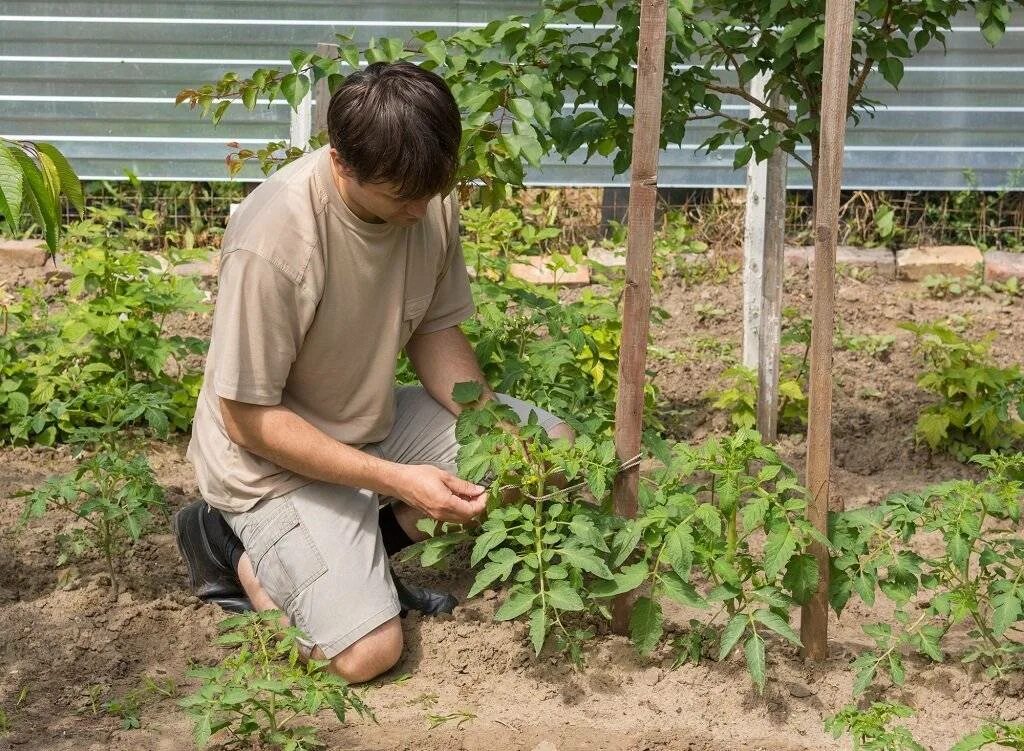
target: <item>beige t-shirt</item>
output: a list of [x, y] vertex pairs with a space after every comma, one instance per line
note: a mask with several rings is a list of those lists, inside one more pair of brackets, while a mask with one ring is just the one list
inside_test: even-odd
[[327, 146], [283, 167], [244, 200], [232, 216], [223, 237], [218, 294], [214, 313], [212, 338], [187, 456], [194, 465], [201, 495], [215, 508], [236, 512], [247, 510], [261, 499], [276, 497], [312, 482], [247, 451], [230, 440], [224, 427], [218, 397], [260, 405], [284, 405], [339, 442], [359, 446], [384, 439], [394, 421], [394, 374], [399, 353], [413, 333], [428, 333], [456, 325], [474, 313], [458, 232], [457, 205], [453, 196], [431, 200], [424, 218], [411, 227], [365, 222], [354, 215], [344, 202], [333, 179]]

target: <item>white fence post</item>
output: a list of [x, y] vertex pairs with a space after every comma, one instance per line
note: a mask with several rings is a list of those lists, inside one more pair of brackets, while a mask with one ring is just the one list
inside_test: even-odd
[[[759, 362], [759, 336], [763, 282], [765, 233], [766, 227], [767, 161], [758, 162], [753, 155], [748, 164], [744, 243], [743, 284], [743, 323], [742, 362], [745, 367], [756, 370]], [[751, 82], [750, 95], [763, 102], [768, 74], [758, 74]], [[750, 117], [758, 117], [763, 113], [759, 107], [752, 104], [750, 108]]]

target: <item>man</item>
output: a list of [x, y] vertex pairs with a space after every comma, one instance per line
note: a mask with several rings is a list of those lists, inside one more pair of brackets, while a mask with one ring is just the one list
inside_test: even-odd
[[[408, 63], [378, 63], [351, 75], [333, 95], [328, 110], [329, 145], [277, 171], [244, 201], [230, 221], [222, 243], [219, 287], [205, 377], [188, 450], [204, 500], [183, 509], [175, 518], [175, 533], [196, 594], [235, 608], [279, 609], [309, 637], [308, 651], [350, 682], [366, 681], [393, 667], [402, 652], [402, 604], [429, 612], [452, 609], [451, 596], [394, 584], [387, 557], [422, 536], [415, 524], [422, 517], [470, 524], [485, 510], [485, 489], [456, 477], [454, 419], [460, 408], [450, 397], [456, 382], [485, 381], [470, 345], [457, 325], [474, 312], [458, 234], [457, 206], [450, 192], [458, 164], [461, 124], [456, 102], [440, 77]], [[394, 389], [397, 358], [404, 348], [423, 386]], [[571, 431], [554, 416], [535, 409], [551, 435], [571, 437]], [[525, 420], [531, 405], [487, 391], [484, 396], [509, 403]]]

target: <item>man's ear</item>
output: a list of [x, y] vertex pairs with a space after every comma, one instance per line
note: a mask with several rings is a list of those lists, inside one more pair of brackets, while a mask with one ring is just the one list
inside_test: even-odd
[[334, 147], [330, 147], [330, 156], [337, 172], [347, 179], [355, 179], [355, 173], [351, 166], [345, 161]]

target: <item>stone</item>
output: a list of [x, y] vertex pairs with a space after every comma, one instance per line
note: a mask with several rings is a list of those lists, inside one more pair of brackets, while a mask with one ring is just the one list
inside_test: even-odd
[[40, 239], [14, 240], [9, 239], [0, 239], [0, 264], [24, 268], [41, 267], [46, 263], [49, 253], [48, 249], [44, 241]]
[[796, 698], [806, 698], [814, 695], [815, 691], [804, 684], [800, 683], [789, 683], [787, 687], [790, 695]]
[[930, 275], [938, 274], [961, 277], [970, 275], [978, 264], [982, 264], [984, 260], [980, 250], [973, 246], [925, 246], [914, 248], [909, 248], [898, 251], [896, 255], [897, 275], [903, 280], [919, 281]]
[[512, 276], [534, 284], [558, 284], [564, 286], [581, 286], [590, 284], [590, 275], [589, 268], [583, 263], [577, 263], [574, 271], [557, 271], [547, 268], [547, 264], [550, 260], [550, 256], [536, 256], [527, 258], [525, 263], [517, 262], [511, 264], [509, 270]]
[[807, 246], [784, 246], [784, 265], [788, 267], [803, 268], [808, 268], [810, 256], [813, 249]]
[[626, 263], [626, 248], [608, 248], [600, 246], [594, 246], [588, 251], [587, 256], [590, 260], [597, 264], [607, 267], [625, 267]]
[[1024, 253], [1018, 253], [1002, 251], [988, 251], [984, 256], [985, 271], [984, 276], [986, 282], [1006, 282], [1013, 277], [1024, 283]]
[[558, 750], [554, 743], [548, 740], [543, 740], [535, 746], [533, 748], [531, 751], [558, 751]]
[[[894, 252], [886, 248], [864, 248], [853, 246], [838, 246], [836, 252], [836, 265], [862, 269], [871, 269], [876, 273], [887, 278], [895, 278], [896, 262]], [[815, 265], [813, 250], [812, 248], [809, 258], [809, 267], [813, 270]]]

